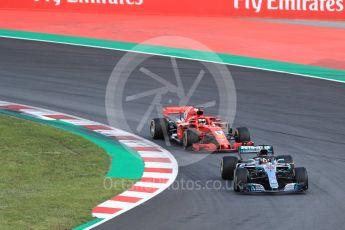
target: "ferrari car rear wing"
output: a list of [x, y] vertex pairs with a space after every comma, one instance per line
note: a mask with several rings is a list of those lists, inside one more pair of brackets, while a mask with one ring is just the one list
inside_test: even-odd
[[172, 114], [182, 114], [186, 111], [193, 108], [192, 106], [178, 106], [176, 107], [165, 107], [163, 110], [163, 114], [164, 116], [168, 116]]

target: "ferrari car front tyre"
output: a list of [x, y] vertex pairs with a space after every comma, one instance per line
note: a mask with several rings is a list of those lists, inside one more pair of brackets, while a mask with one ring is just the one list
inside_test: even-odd
[[185, 149], [187, 149], [191, 147], [194, 143], [198, 143], [200, 140], [199, 133], [196, 129], [192, 128], [185, 130], [185, 131], [183, 135], [183, 145]]
[[221, 173], [222, 179], [227, 180], [232, 180], [234, 177], [234, 171], [238, 162], [238, 158], [237, 157], [229, 156], [225, 156], [227, 157], [223, 157], [221, 161]]
[[152, 120], [150, 124], [150, 133], [152, 138], [155, 139], [164, 139], [164, 134], [165, 134], [164, 130], [167, 130], [167, 123], [166, 119], [162, 118], [156, 118]]
[[250, 142], [251, 140], [249, 129], [246, 127], [240, 127], [236, 129], [235, 134], [235, 140], [237, 143], [241, 143]]

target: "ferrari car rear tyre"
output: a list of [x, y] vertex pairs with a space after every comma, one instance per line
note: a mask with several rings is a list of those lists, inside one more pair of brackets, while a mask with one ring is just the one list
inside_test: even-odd
[[150, 133], [152, 138], [155, 139], [164, 139], [165, 130], [167, 130], [167, 120], [163, 118], [156, 118], [152, 120], [150, 124]]
[[277, 155], [276, 160], [283, 159], [286, 164], [293, 164], [293, 157], [290, 155], [281, 155], [279, 156], [278, 157]]
[[238, 158], [237, 157], [229, 156], [225, 156], [227, 157], [223, 157], [221, 161], [221, 173], [222, 179], [227, 180], [233, 180], [234, 176], [234, 171], [238, 162]]
[[246, 127], [239, 127], [241, 128], [237, 128], [235, 132], [235, 140], [237, 143], [241, 143], [250, 142], [251, 140], [249, 129]]
[[185, 149], [187, 149], [191, 147], [194, 143], [198, 143], [200, 140], [199, 133], [196, 129], [192, 128], [185, 130], [185, 131], [183, 135], [183, 145]]
[[305, 191], [308, 190], [308, 176], [306, 168], [302, 167], [296, 167], [295, 170], [295, 177], [296, 183], [297, 183], [301, 185], [302, 185], [302, 189]]
[[244, 187], [248, 182], [248, 170], [245, 168], [237, 168], [235, 172], [234, 183], [234, 190], [235, 192], [239, 192], [243, 191]]

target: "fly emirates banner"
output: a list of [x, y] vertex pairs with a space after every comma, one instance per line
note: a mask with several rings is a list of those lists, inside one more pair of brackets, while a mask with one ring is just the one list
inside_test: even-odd
[[17, 9], [34, 10], [63, 11], [84, 13], [134, 14], [174, 15], [175, 16], [210, 16], [229, 17], [233, 16], [238, 17], [255, 17], [305, 19], [345, 20], [345, 0], [212, 0], [120, 0], [0, 0], [0, 9]]

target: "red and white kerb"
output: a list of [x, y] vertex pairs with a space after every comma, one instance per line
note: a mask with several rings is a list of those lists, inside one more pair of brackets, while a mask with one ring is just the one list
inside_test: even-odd
[[90, 130], [112, 138], [118, 141], [122, 144], [132, 149], [138, 153], [143, 160], [145, 165], [144, 172], [141, 179], [126, 191], [98, 205], [92, 209], [92, 214], [94, 217], [107, 219], [115, 217], [143, 203], [152, 198], [166, 189], [173, 183], [177, 176], [178, 170], [177, 162], [170, 152], [155, 144], [134, 134], [102, 124], [77, 117], [49, 110], [8, 102], [0, 101], [0, 109], [4, 109], [23, 113], [44, 120], [60, 120], [74, 125], [83, 127]]

